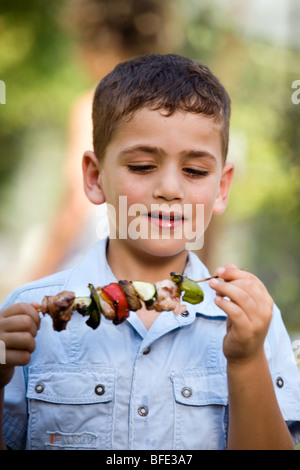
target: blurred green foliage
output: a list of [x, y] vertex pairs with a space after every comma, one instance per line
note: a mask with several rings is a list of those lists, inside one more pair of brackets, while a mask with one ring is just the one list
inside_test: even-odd
[[[177, 30], [182, 43], [177, 42], [176, 51], [197, 59], [209, 66], [225, 85], [232, 98], [231, 156], [236, 163], [236, 175], [227, 212], [224, 217], [220, 231], [220, 241], [213, 247], [215, 267], [222, 262], [234, 262], [258, 275], [264, 282], [282, 311], [285, 322], [290, 330], [300, 331], [300, 253], [299, 249], [300, 231], [300, 165], [298, 153], [300, 146], [299, 118], [300, 107], [291, 103], [291, 83], [300, 78], [299, 57], [300, 45], [276, 44], [270, 39], [245, 33], [242, 22], [234, 19], [224, 2], [174, 0], [174, 8], [178, 11]], [[46, 199], [51, 197], [50, 184], [43, 179], [43, 170], [54, 176], [62, 164], [68, 112], [75, 96], [90, 85], [88, 78], [75, 60], [74, 39], [64, 30], [61, 9], [63, 2], [35, 0], [28, 2], [13, 0], [0, 3], [0, 79], [6, 82], [6, 106], [0, 106], [0, 228], [4, 231], [15, 227], [12, 200], [17, 195], [22, 199], [21, 191], [11, 186], [19, 167], [33, 158], [36, 171], [29, 179], [31, 187], [27, 189], [27, 205], [33, 202], [36, 189], [43, 187], [41, 196], [46, 209]], [[53, 158], [54, 163], [43, 166], [38, 158]], [[18, 206], [17, 217], [25, 210]], [[24, 214], [31, 214], [27, 207]], [[33, 203], [34, 213], [38, 207]]]
[[51, 140], [62, 143], [65, 139], [66, 129], [66, 120], [70, 105], [76, 94], [86, 86], [87, 79], [72, 58], [73, 50], [72, 40], [64, 31], [61, 10], [63, 2], [36, 0], [25, 2], [21, 0], [0, 3], [0, 34], [1, 38], [0, 59], [0, 79], [6, 83], [6, 105], [0, 107], [0, 140], [1, 144], [0, 165], [0, 200], [1, 206], [0, 227], [2, 231], [10, 221], [10, 190], [19, 167], [31, 155], [32, 136], [46, 135], [48, 139], [43, 142], [46, 149], [51, 144]]
[[[284, 44], [276, 44], [270, 39], [256, 35], [247, 35], [243, 33], [241, 24], [235, 23], [221, 6], [217, 9], [215, 2], [203, 1], [199, 3], [192, 0], [189, 4], [189, 12], [183, 52], [204, 62], [220, 77], [231, 95], [232, 103], [231, 150], [229, 158], [233, 157], [236, 165], [236, 176], [234, 180], [228, 209], [223, 220], [218, 244], [213, 247], [215, 254], [212, 261], [216, 266], [222, 262], [234, 262], [254, 273], [263, 280], [282, 312], [285, 323], [290, 331], [300, 331], [300, 252], [299, 248], [300, 234], [300, 161], [299, 157], [300, 139], [299, 125], [300, 107], [291, 102], [291, 83], [300, 77], [300, 42], [289, 46], [289, 36]], [[292, 21], [287, 28], [291, 35], [298, 34], [290, 28], [298, 28], [300, 24]], [[295, 5], [292, 13], [300, 15], [300, 6]], [[288, 15], [286, 21], [293, 20]]]

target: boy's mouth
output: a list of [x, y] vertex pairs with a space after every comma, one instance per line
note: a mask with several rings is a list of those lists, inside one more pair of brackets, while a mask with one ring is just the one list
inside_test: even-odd
[[148, 219], [153, 223], [161, 228], [167, 228], [172, 229], [177, 227], [181, 225], [185, 219], [183, 215], [183, 214], [180, 213], [170, 212], [169, 213], [161, 211], [155, 211], [153, 212], [149, 212], [148, 215]]

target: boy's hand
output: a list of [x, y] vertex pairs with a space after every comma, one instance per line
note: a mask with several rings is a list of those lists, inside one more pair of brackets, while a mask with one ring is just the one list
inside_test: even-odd
[[216, 304], [227, 314], [227, 333], [224, 339], [223, 348], [224, 354], [228, 361], [235, 362], [247, 361], [258, 357], [263, 351], [264, 341], [268, 330], [272, 315], [273, 305], [273, 301], [262, 282], [254, 275], [244, 271], [240, 270], [234, 265], [229, 264], [224, 267], [217, 270], [217, 274], [225, 281], [214, 279], [210, 280], [210, 286], [216, 291], [217, 295], [215, 299]]
[[35, 339], [40, 323], [40, 318], [38, 313], [34, 306], [38, 305], [34, 303], [30, 304], [20, 303], [8, 307], [0, 312], [0, 340], [4, 342], [6, 350], [5, 364], [0, 364], [0, 388], [4, 387], [11, 379], [14, 371], [14, 366], [23, 366], [29, 363], [31, 358], [31, 354], [35, 348]]

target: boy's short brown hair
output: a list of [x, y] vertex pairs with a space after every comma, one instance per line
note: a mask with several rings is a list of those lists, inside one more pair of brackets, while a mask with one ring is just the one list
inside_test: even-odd
[[223, 161], [225, 162], [228, 150], [230, 111], [230, 98], [222, 85], [207, 67], [194, 60], [173, 54], [162, 55], [155, 54], [143, 56], [118, 64], [113, 71], [101, 80], [95, 91], [93, 105], [93, 137], [94, 151], [100, 161], [104, 156], [106, 148], [119, 124], [126, 119], [130, 119], [135, 112], [143, 108], [148, 108], [152, 110], [164, 110], [169, 116], [179, 110], [207, 115], [220, 125]]

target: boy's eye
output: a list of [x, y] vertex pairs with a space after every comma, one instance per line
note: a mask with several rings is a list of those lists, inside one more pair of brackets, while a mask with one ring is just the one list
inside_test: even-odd
[[151, 171], [155, 168], [153, 165], [128, 165], [128, 169], [130, 172], [137, 173], [147, 173]]
[[184, 168], [184, 172], [189, 176], [198, 178], [201, 177], [207, 176], [210, 173], [206, 170], [203, 170], [191, 168]]

